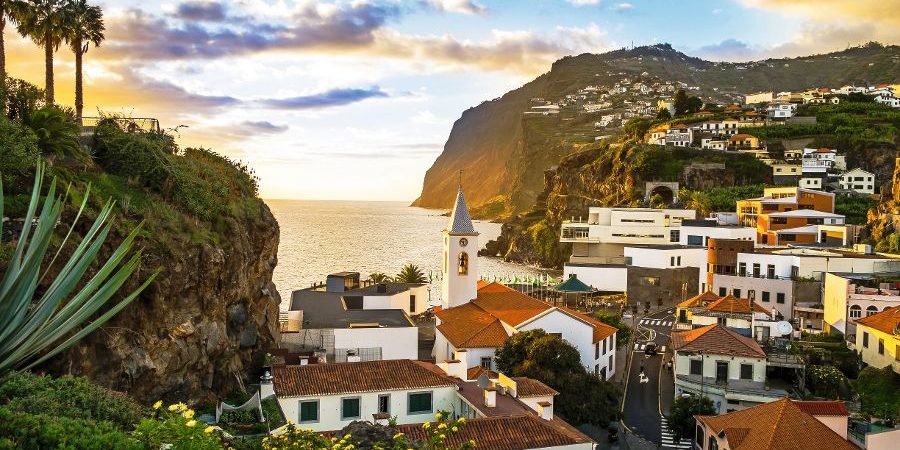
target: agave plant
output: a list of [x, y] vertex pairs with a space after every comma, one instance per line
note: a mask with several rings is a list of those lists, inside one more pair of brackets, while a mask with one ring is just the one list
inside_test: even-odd
[[[32, 194], [25, 218], [23, 229], [0, 282], [0, 375], [12, 370], [28, 369], [60, 353], [108, 321], [138, 296], [152, 281], [157, 273], [152, 274], [142, 285], [96, 317], [92, 319], [118, 291], [139, 266], [142, 251], [130, 252], [141, 227], [136, 227], [123, 241], [93, 276], [82, 283], [89, 268], [98, 258], [99, 253], [112, 227], [110, 220], [114, 204], [111, 200], [102, 208], [91, 227], [74, 249], [70, 256], [53, 280], [47, 279], [49, 270], [60, 256], [86, 206], [90, 187], [85, 194], [75, 219], [53, 255], [49, 252], [55, 228], [61, 216], [68, 194], [57, 195], [56, 180], [52, 180], [46, 196], [41, 203], [41, 191], [45, 168], [40, 162], [37, 167]], [[44, 280], [49, 282], [41, 295], [35, 293]], [[0, 201], [0, 217], [3, 217], [3, 205]], [[3, 190], [0, 181], [0, 199]], [[48, 257], [50, 261], [42, 268]]]

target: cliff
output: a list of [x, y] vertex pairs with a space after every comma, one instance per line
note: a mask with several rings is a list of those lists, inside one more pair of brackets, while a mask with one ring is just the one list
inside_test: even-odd
[[[74, 234], [86, 233], [102, 203], [112, 198], [117, 203], [113, 229], [97, 261], [105, 261], [123, 237], [141, 222], [144, 228], [135, 247], [145, 249], [141, 267], [119, 292], [132, 292], [152, 271], [161, 270], [155, 281], [132, 303], [110, 321], [40, 369], [55, 374], [82, 375], [103, 386], [122, 391], [143, 402], [211, 399], [223, 396], [257, 379], [267, 349], [279, 341], [278, 306], [281, 301], [272, 281], [279, 239], [279, 226], [265, 204], [256, 196], [256, 181], [249, 169], [205, 149], [178, 149], [170, 137], [153, 133], [127, 133], [111, 122], [99, 127], [94, 139], [93, 162], [81, 163], [57, 157], [49, 172], [62, 181], [72, 184], [72, 192], [84, 193], [90, 184], [91, 203]], [[18, 188], [7, 189], [7, 205], [27, 191], [26, 183]], [[64, 223], [73, 221], [77, 201], [64, 212]], [[52, 277], [59, 269], [58, 264], [49, 270]], [[62, 249], [63, 258], [72, 249]], [[8, 212], [16, 218], [16, 207]]]
[[[834, 53], [797, 58], [771, 59], [747, 63], [717, 63], [685, 55], [664, 44], [598, 54], [585, 54], [563, 58], [553, 64], [550, 71], [519, 88], [465, 111], [455, 123], [441, 154], [425, 174], [421, 195], [413, 204], [421, 207], [449, 208], [453, 202], [458, 171], [463, 170], [463, 181], [474, 215], [483, 218], [507, 217], [527, 211], [532, 207], [543, 189], [543, 172], [558, 164], [561, 158], [579, 151], [594, 141], [595, 136], [618, 130], [595, 132], [592, 125], [599, 114], [585, 115], [565, 106], [556, 117], [528, 117], [523, 115], [533, 104], [531, 98], [557, 102], [589, 85], [611, 85], [627, 78], [656, 79], [682, 83], [696, 88], [690, 94], [721, 102], [742, 101], [742, 94], [764, 90], [796, 90], [819, 86], [835, 87], [848, 83], [894, 82], [900, 66], [897, 59], [900, 47], [872, 44]], [[616, 105], [605, 114], [620, 111]], [[645, 99], [655, 105], [655, 97], [650, 96]]]

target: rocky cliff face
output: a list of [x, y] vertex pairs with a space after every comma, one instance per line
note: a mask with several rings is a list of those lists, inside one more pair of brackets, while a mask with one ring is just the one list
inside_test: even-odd
[[247, 213], [223, 218], [220, 225], [222, 241], [193, 242], [189, 235], [168, 232], [164, 237], [151, 231], [152, 239], [168, 239], [162, 246], [146, 240], [140, 244], [147, 249], [140, 271], [123, 291], [133, 289], [158, 266], [162, 271], [153, 284], [137, 299], [117, 316], [46, 367], [50, 372], [83, 375], [102, 385], [128, 393], [135, 398], [149, 403], [162, 398], [170, 400], [198, 400], [222, 396], [253, 381], [264, 359], [265, 351], [279, 340], [278, 314], [279, 296], [271, 277], [275, 266], [279, 235], [278, 224], [262, 200], [254, 199]]

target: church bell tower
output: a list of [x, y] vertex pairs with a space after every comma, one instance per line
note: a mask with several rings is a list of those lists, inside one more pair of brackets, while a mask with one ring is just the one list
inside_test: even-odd
[[444, 309], [462, 305], [477, 297], [478, 266], [478, 234], [475, 229], [466, 204], [461, 183], [447, 227], [443, 230], [442, 281], [442, 301]]

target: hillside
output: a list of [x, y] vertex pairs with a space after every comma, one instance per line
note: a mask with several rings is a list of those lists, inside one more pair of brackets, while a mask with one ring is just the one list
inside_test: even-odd
[[[833, 53], [796, 58], [775, 59], [746, 63], [716, 63], [688, 56], [664, 44], [598, 54], [585, 54], [562, 58], [553, 64], [550, 71], [521, 87], [498, 98], [466, 110], [454, 124], [443, 151], [425, 175], [422, 192], [414, 206], [448, 208], [452, 205], [456, 186], [456, 172], [463, 170], [463, 182], [475, 214], [484, 218], [506, 217], [529, 210], [543, 190], [543, 172], [558, 164], [562, 157], [586, 149], [596, 136], [619, 133], [620, 129], [614, 127], [597, 133], [592, 125], [599, 116], [617, 111], [620, 103], [614, 103], [610, 109], [593, 114], [580, 114], [563, 107], [558, 117], [527, 117], [522, 114], [532, 106], [534, 97], [555, 102], [587, 86], [611, 86], [625, 79], [679, 82], [691, 87], [691, 93], [707, 101], [732, 102], [740, 99], [742, 94], [764, 90], [797, 90], [817, 86], [838, 86], [849, 83], [872, 83], [893, 81], [900, 78], [900, 47], [874, 44]], [[655, 96], [646, 94], [640, 99], [655, 106]]]

